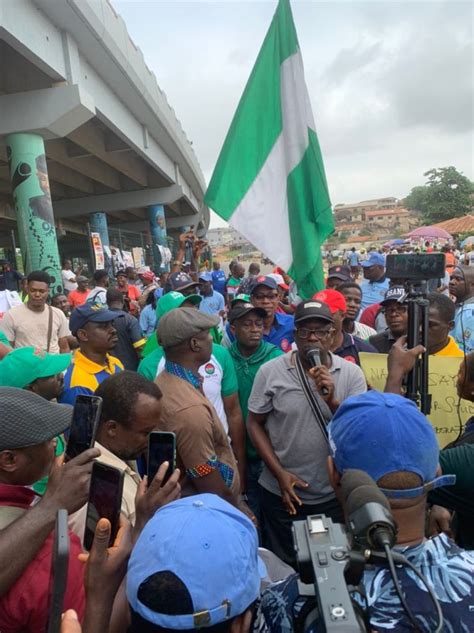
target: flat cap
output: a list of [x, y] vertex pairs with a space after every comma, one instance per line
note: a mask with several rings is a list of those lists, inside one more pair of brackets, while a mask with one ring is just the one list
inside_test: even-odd
[[71, 425], [72, 407], [50, 402], [30, 391], [9, 387], [0, 387], [0, 451], [4, 450], [34, 446], [38, 445], [50, 440], [61, 433]]
[[218, 316], [207, 314], [193, 308], [177, 308], [172, 310], [160, 318], [157, 329], [157, 333], [158, 341], [163, 348], [169, 348], [180, 344], [201, 333], [209, 330], [213, 327], [217, 326], [220, 320]]

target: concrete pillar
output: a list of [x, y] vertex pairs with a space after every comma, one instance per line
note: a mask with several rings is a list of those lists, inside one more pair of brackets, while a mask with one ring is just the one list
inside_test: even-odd
[[159, 204], [148, 207], [148, 211], [150, 230], [152, 241], [153, 257], [155, 273], [162, 272], [169, 272], [170, 268], [169, 264], [167, 265], [162, 265], [161, 256], [157, 245], [168, 247], [165, 213], [164, 206]]
[[16, 133], [6, 136], [7, 151], [13, 198], [16, 211], [19, 239], [26, 272], [34, 270], [43, 270], [51, 276], [51, 293], [54, 294], [62, 291], [61, 269], [48, 176], [43, 138], [39, 135], [27, 133]]
[[[109, 237], [107, 215], [103, 212], [95, 212], [89, 214], [89, 228], [91, 232], [99, 233], [101, 240], [103, 246], [110, 246]], [[110, 278], [113, 278], [112, 263], [104, 248], [105, 268], [108, 272]], [[92, 265], [94, 265], [94, 257], [92, 252]]]
[[106, 213], [102, 212], [96, 212], [89, 215], [89, 220], [90, 228], [91, 232], [96, 232], [100, 234], [102, 245], [108, 246], [110, 245], [109, 238], [107, 217]]

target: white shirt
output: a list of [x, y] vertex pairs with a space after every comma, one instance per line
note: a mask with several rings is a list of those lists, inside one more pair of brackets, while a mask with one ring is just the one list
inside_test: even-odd
[[72, 291], [76, 290], [78, 286], [76, 282], [71, 281], [71, 279], [75, 279], [76, 276], [73, 271], [69, 270], [63, 270], [61, 271], [63, 283], [65, 290], [69, 292]]

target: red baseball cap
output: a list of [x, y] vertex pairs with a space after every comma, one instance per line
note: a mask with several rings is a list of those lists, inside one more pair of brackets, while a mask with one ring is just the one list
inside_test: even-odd
[[325, 289], [327, 290], [319, 291], [311, 298], [325, 303], [329, 306], [332, 314], [333, 314], [340, 310], [345, 313], [347, 310], [347, 306], [345, 298], [339, 291], [332, 289]]

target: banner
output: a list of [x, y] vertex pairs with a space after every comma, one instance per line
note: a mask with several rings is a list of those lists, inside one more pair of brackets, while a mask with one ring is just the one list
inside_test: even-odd
[[133, 247], [132, 250], [133, 259], [135, 267], [136, 269], [141, 268], [145, 266], [145, 260], [143, 248], [139, 247]]
[[[461, 399], [459, 406], [459, 416], [458, 415], [458, 398], [456, 390], [456, 380], [460, 364], [463, 359], [455, 357], [429, 356], [429, 391], [432, 395], [431, 412], [428, 417], [436, 433], [440, 448], [444, 447], [458, 436], [460, 428], [459, 418], [461, 419], [463, 426], [474, 413], [474, 403]], [[371, 387], [380, 391], [384, 391], [385, 383], [387, 376], [387, 355], [383, 354], [359, 353], [360, 361], [368, 383]]]
[[129, 251], [122, 250], [123, 264], [124, 262], [125, 267], [130, 267], [134, 268], [134, 262], [133, 258], [132, 253], [133, 252]]
[[95, 261], [95, 270], [101, 270], [105, 269], [105, 259], [104, 252], [101, 239], [100, 234], [96, 232], [91, 232], [92, 247], [93, 249]]

